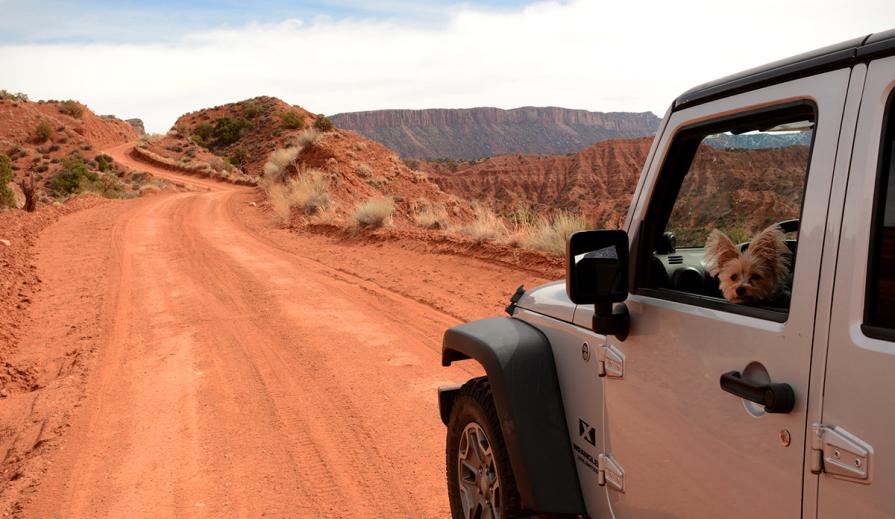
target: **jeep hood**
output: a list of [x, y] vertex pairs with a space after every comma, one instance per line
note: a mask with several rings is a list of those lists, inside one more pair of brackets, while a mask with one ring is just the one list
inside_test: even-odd
[[537, 313], [572, 323], [576, 305], [570, 301], [566, 293], [564, 280], [560, 280], [536, 287], [527, 291], [518, 302], [516, 306]]

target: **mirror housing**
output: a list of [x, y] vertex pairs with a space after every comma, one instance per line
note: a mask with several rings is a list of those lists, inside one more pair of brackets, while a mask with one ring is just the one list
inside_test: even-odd
[[591, 230], [577, 232], [570, 235], [567, 242], [567, 252], [566, 290], [570, 300], [576, 304], [608, 304], [625, 301], [628, 294], [628, 236], [624, 230]]
[[604, 335], [613, 335], [623, 342], [627, 338], [630, 327], [630, 318], [626, 305], [620, 304], [627, 298], [629, 273], [629, 244], [627, 232], [620, 230], [596, 230], [592, 231], [581, 231], [570, 235], [567, 244], [567, 257], [566, 290], [571, 301], [576, 304], [595, 304], [592, 328], [596, 333]]

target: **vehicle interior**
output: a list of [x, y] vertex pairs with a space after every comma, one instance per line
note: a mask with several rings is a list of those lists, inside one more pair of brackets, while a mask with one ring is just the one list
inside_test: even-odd
[[[814, 132], [814, 107], [808, 103], [708, 123], [681, 131], [673, 142], [661, 171], [656, 189], [668, 196], [655, 196], [648, 210], [640, 250], [650, 251], [649, 257], [638, 258], [638, 286], [652, 295], [715, 307], [722, 305], [742, 307], [759, 308], [785, 315], [788, 310], [798, 243], [799, 224]], [[772, 301], [756, 301], [733, 304], [725, 300], [717, 277], [710, 275], [706, 259], [706, 242], [713, 229], [721, 230], [742, 252], [747, 250], [753, 237], [767, 227], [777, 224], [784, 233], [792, 267], [779, 296]]]

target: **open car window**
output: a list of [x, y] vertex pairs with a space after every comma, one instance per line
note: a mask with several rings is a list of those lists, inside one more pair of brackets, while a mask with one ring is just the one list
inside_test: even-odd
[[877, 178], [870, 248], [864, 321], [864, 332], [870, 336], [887, 340], [895, 340], [895, 158], [895, 94], [891, 94], [888, 103], [881, 145], [881, 151]]
[[660, 297], [686, 300], [695, 304], [712, 303], [764, 309], [786, 315], [798, 246], [798, 230], [810, 159], [816, 117], [813, 105], [805, 103], [706, 123], [680, 131], [675, 138], [660, 172], [656, 193], [648, 210], [640, 249], [638, 288], [657, 291]]

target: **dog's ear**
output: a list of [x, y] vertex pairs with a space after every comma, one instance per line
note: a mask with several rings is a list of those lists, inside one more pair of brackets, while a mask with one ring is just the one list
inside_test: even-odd
[[739, 257], [740, 253], [736, 245], [721, 231], [714, 229], [707, 240], [704, 256], [705, 262], [711, 276], [717, 276], [724, 264]]
[[748, 251], [752, 256], [764, 261], [770, 266], [778, 280], [784, 280], [790, 272], [791, 254], [785, 242], [785, 236], [781, 228], [775, 224], [765, 229], [756, 235], [750, 243]]

